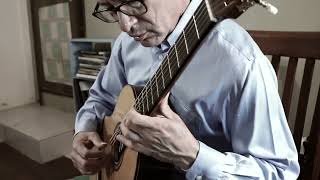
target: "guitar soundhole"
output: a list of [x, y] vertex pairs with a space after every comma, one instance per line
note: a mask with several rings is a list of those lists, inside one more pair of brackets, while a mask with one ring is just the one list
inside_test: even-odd
[[[123, 159], [123, 155], [125, 148], [124, 144], [123, 144], [118, 141], [116, 141], [113, 147], [113, 163], [115, 170], [119, 169], [119, 168], [121, 165]], [[115, 129], [116, 131], [118, 127], [119, 129], [120, 122]]]

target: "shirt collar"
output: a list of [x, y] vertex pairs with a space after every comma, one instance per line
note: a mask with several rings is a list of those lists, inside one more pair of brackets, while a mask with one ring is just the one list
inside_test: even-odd
[[179, 21], [175, 28], [172, 32], [167, 38], [167, 39], [158, 46], [162, 51], [165, 51], [169, 49], [176, 41], [179, 36], [182, 32], [184, 28], [187, 24], [189, 20], [192, 16], [200, 4], [202, 0], [192, 0], [189, 4], [187, 8], [182, 16]]

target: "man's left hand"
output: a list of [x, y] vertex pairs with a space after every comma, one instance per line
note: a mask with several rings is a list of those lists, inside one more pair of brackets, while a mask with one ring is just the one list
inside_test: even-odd
[[172, 163], [177, 167], [183, 169], [188, 169], [193, 164], [199, 150], [199, 143], [191, 133], [182, 120], [175, 112], [174, 113], [168, 104], [168, 100], [169, 94], [158, 104], [156, 111], [152, 115], [152, 117], [139, 114], [138, 112], [133, 109], [129, 112], [127, 114], [120, 126], [123, 135], [117, 135], [117, 140], [119, 141], [128, 147], [136, 151], [155, 158], [161, 161]]

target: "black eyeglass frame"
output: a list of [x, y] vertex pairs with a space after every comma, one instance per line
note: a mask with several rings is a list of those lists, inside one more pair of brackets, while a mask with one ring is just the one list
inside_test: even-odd
[[97, 2], [93, 13], [91, 14], [95, 17], [107, 23], [112, 23], [117, 22], [119, 21], [115, 19], [115, 21], [109, 21], [111, 22], [106, 21], [98, 16], [97, 14], [103, 12], [109, 11], [110, 12], [116, 12], [120, 11], [120, 12], [129, 16], [135, 16], [124, 12], [120, 9], [121, 7], [122, 6], [128, 4], [132, 2], [138, 1], [145, 7], [146, 11], [136, 16], [140, 16], [144, 14], [148, 11], [148, 9], [144, 2], [142, 1], [144, 0], [130, 0], [132, 1], [127, 1], [115, 7], [110, 7], [106, 9], [100, 10], [98, 11], [100, 4]]

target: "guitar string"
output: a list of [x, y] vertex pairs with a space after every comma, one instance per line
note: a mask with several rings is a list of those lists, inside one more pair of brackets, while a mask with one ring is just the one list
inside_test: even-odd
[[[186, 32], [193, 29], [188, 28], [191, 27], [189, 26], [195, 25], [200, 28], [203, 23], [201, 19], [197, 22], [196, 22], [197, 24], [188, 23], [187, 26], [185, 33]], [[112, 142], [113, 145], [115, 141], [115, 136], [119, 134], [121, 132], [119, 127], [118, 129], [117, 127], [116, 134], [115, 132], [110, 142]], [[167, 63], [169, 65], [170, 62], [169, 61], [170, 52], [172, 52], [173, 51], [169, 51], [169, 53], [167, 55], [166, 57], [168, 62], [166, 63], [162, 63], [161, 66], [166, 66]], [[183, 46], [183, 43], [179, 43], [178, 43], [178, 49], [180, 50], [181, 48], [179, 47]], [[182, 35], [180, 35], [178, 39], [178, 42], [180, 42], [182, 39]], [[200, 7], [199, 9], [201, 10], [202, 7], [201, 6], [205, 4], [203, 2]], [[150, 81], [146, 84], [148, 85], [149, 82], [153, 84], [150, 85], [155, 84], [151, 81]], [[196, 13], [194, 14], [195, 18], [196, 20], [197, 18]], [[200, 13], [202, 13], [207, 11], [200, 11]], [[148, 93], [148, 87], [146, 93]], [[140, 105], [142, 103], [138, 101]], [[202, 17], [202, 15], [198, 17]], [[183, 49], [184, 51], [187, 49]], [[140, 95], [142, 94], [144, 93], [140, 93]], [[211, 1], [210, 4], [212, 5]], [[189, 22], [192, 21], [191, 19]], [[137, 96], [140, 97], [141, 99], [141, 96]], [[136, 102], [135, 104], [132, 105], [136, 105]], [[191, 34], [194, 35], [194, 33]], [[172, 55], [173, 57], [174, 55], [174, 54]], [[157, 74], [158, 73], [154, 74], [157, 75]], [[149, 89], [152, 90], [152, 89], [153, 88]], [[176, 44], [175, 45], [177, 48]], [[164, 73], [167, 74], [169, 73]], [[138, 100], [140, 99], [135, 99]], [[223, 1], [222, 3], [224, 3]], [[172, 79], [171, 77], [170, 79]], [[153, 80], [152, 78], [151, 80]], [[162, 72], [162, 69], [161, 70]], [[169, 70], [170, 72], [170, 69]]]
[[[157, 83], [157, 79], [160, 78], [160, 81], [167, 82], [167, 80], [171, 80], [173, 78], [167, 76], [171, 74], [171, 73], [170, 69], [174, 69], [171, 67], [175, 66], [174, 68], [176, 68], [176, 61], [174, 61], [174, 64], [171, 64], [169, 60], [171, 58], [176, 56], [176, 53], [173, 53], [171, 57], [170, 56], [172, 51], [169, 51], [168, 55], [164, 57], [166, 58], [159, 69], [160, 70], [155, 73], [155, 83], [153, 83], [154, 79], [151, 79], [150, 83], [146, 84], [144, 89], [139, 95], [137, 99], [138, 100], [136, 106], [140, 106], [140, 108], [142, 104], [144, 106], [145, 99], [149, 97], [148, 95], [151, 91], [151, 96], [153, 91], [152, 89], [155, 89], [154, 84]], [[189, 30], [195, 30], [188, 27], [195, 25], [200, 28], [206, 21], [201, 19], [199, 21], [196, 19], [201, 17], [202, 16], [197, 16], [197, 11], [194, 15], [196, 20], [196, 24], [191, 24], [192, 20], [191, 18], [190, 22], [191, 20], [190, 24], [189, 22], [186, 29], [185, 34], [188, 34]], [[181, 45], [183, 47], [186, 45], [185, 42], [180, 42], [184, 40], [183, 38], [182, 40], [182, 35], [180, 35], [175, 45], [178, 45], [177, 51], [179, 52], [183, 52], [187, 53], [185, 48], [180, 49]], [[226, 1], [220, 1], [220, 4], [215, 4], [217, 5], [213, 6], [213, 2], [210, 1], [210, 7], [214, 7], [214, 8], [218, 9], [222, 6], [226, 6], [224, 2]], [[201, 11], [202, 5], [206, 4], [202, 3], [199, 9], [200, 9], [200, 13], [204, 13], [208, 11]], [[148, 104], [149, 105], [154, 105], [154, 103], [150, 103], [146, 102], [147, 108], [149, 112]], [[191, 33], [191, 36], [195, 36], [195, 33]], [[151, 86], [148, 90], [148, 87], [151, 82]], [[167, 68], [167, 64], [169, 65], [169, 69]], [[164, 67], [166, 71], [162, 71]], [[190, 45], [193, 47], [194, 43]], [[161, 72], [162, 79], [160, 76], [159, 78]], [[165, 77], [162, 77], [164, 73]]]
[[[195, 18], [199, 18], [203, 17], [203, 13], [207, 12], [208, 11], [203, 11], [203, 7], [208, 7], [203, 5], [205, 5], [202, 1], [202, 3], [199, 8], [200, 9], [199, 12], [201, 15], [199, 16], [196, 15], [197, 11], [196, 11], [195, 15], [194, 13]], [[120, 133], [120, 128], [118, 127], [113, 135], [110, 139], [110, 143], [113, 145], [115, 141], [115, 137]], [[195, 24], [189, 23], [193, 20], [191, 20], [188, 22], [185, 32], [188, 32], [194, 29], [190, 29], [190, 26], [192, 26]], [[200, 26], [204, 23], [202, 19], [200, 19], [197, 24], [197, 27], [202, 27]], [[182, 48], [180, 47], [185, 45], [183, 43], [179, 43], [178, 46], [179, 51]], [[138, 98], [142, 98], [141, 97], [142, 92], [141, 92], [137, 99], [135, 100], [139, 100]], [[169, 63], [162, 63], [161, 66], [167, 66], [165, 65]], [[148, 82], [146, 85], [150, 84], [148, 83], [152, 83], [151, 85], [155, 82], [149, 81]], [[182, 36], [180, 34], [178, 41], [180, 41]], [[223, 1], [219, 4], [215, 4], [218, 5], [219, 7], [219, 5], [224, 3], [224, 1]], [[171, 50], [169, 50], [169, 51], [166, 57], [168, 57], [168, 55], [169, 54]], [[212, 8], [212, 2], [209, 2], [211, 6]], [[196, 33], [192, 33], [193, 36]], [[171, 55], [174, 56], [175, 56], [175, 54]], [[148, 89], [147, 87], [147, 91], [148, 93]], [[142, 102], [137, 101], [140, 103]], [[132, 104], [135, 105], [136, 103]], [[175, 43], [174, 45], [176, 45]], [[167, 72], [166, 74], [168, 74]], [[151, 80], [153, 80], [152, 78]]]
[[[114, 145], [114, 144], [116, 140], [116, 136], [120, 134], [121, 131], [119, 127], [117, 127], [115, 132], [113, 134], [111, 138], [110, 139], [109, 143], [112, 145]], [[203, 7], [205, 7], [204, 5], [206, 4], [202, 3], [199, 9], [200, 9], [199, 11], [200, 17], [198, 18], [202, 17], [203, 11]], [[186, 31], [189, 31], [194, 30], [189, 27], [194, 25], [191, 23], [188, 23], [186, 29], [185, 27]], [[196, 17], [197, 14], [195, 12], [194, 16]], [[155, 83], [153, 82], [152, 82], [148, 81], [153, 84]], [[139, 97], [138, 95], [138, 99], [140, 97], [141, 99], [141, 95]], [[190, 22], [193, 20], [191, 18]], [[179, 47], [178, 47], [179, 49], [181, 48]], [[148, 84], [149, 83], [145, 84], [148, 85]], [[143, 92], [139, 93], [142, 94], [142, 93]], [[133, 103], [136, 104], [136, 103], [137, 102]], [[199, 27], [201, 27], [200, 25]], [[179, 43], [181, 44], [183, 43]], [[183, 45], [179, 45], [181, 46]], [[174, 56], [173, 54], [172, 56]], [[166, 62], [165, 64], [167, 64]], [[170, 53], [170, 50], [169, 51]]]
[[[177, 60], [172, 62], [174, 63], [170, 63], [170, 59], [174, 58], [182, 52], [188, 53], [187, 52], [186, 45], [184, 37], [181, 34], [178, 38], [177, 43], [172, 46], [176, 46], [177, 52], [181, 52], [177, 54], [171, 50], [168, 53], [164, 58], [165, 58], [155, 75], [149, 82], [151, 82], [151, 88], [148, 88], [149, 85], [150, 87], [150, 83], [147, 83], [145, 87], [147, 87], [146, 90], [140, 93], [141, 95], [137, 99], [137, 105], [142, 105], [140, 104], [144, 102], [143, 99], [140, 98], [146, 98], [142, 96], [147, 95], [150, 91], [153, 92], [152, 89], [156, 89], [154, 85], [156, 84], [154, 83], [158, 83], [158, 79], [165, 81], [172, 79], [171, 77], [168, 77], [171, 73], [170, 69], [174, 69], [179, 68]], [[194, 28], [195, 25], [193, 21], [193, 23], [188, 23], [188, 26], [184, 32], [186, 34], [188, 34], [191, 36], [195, 36], [196, 32]], [[192, 47], [196, 42], [197, 41], [193, 41], [194, 43], [187, 44], [188, 47]], [[202, 23], [201, 20], [197, 23], [197, 27], [201, 27]], [[199, 18], [197, 14], [195, 14], [195, 19], [196, 21], [198, 17]], [[164, 77], [162, 78], [159, 76], [163, 76], [164, 73]], [[203, 11], [198, 12], [202, 14]], [[190, 31], [193, 31], [190, 35]], [[181, 61], [181, 65], [183, 62], [185, 61]], [[189, 22], [192, 22], [192, 18], [191, 21]], [[192, 28], [189, 27], [191, 26]], [[162, 70], [164, 69], [165, 71]]]
[[[185, 27], [186, 31], [184, 32], [190, 32], [188, 31], [193, 30], [195, 29], [190, 29], [190, 26], [194, 26], [196, 24], [188, 23], [186, 29]], [[202, 17], [203, 13], [203, 12], [207, 12], [205, 11], [201, 11], [203, 6], [201, 6], [205, 4], [203, 3], [202, 3], [199, 9], [201, 10], [199, 10], [201, 14], [199, 17], [199, 18]], [[169, 52], [169, 57], [168, 55], [166, 56], [168, 60], [167, 59], [167, 63], [166, 63], [161, 64], [163, 67], [163, 64], [166, 66], [166, 64], [171, 63], [169, 62], [170, 50]], [[201, 19], [196, 25], [198, 26], [196, 27], [201, 27], [201, 26], [203, 23]], [[181, 48], [179, 47], [186, 45], [182, 43], [178, 43], [178, 47], [179, 51]], [[180, 34], [178, 41], [179, 42], [183, 41], [182, 40], [182, 36]], [[115, 131], [118, 132], [113, 135], [118, 135], [120, 131], [120, 128], [119, 128]], [[112, 144], [114, 144], [115, 140], [114, 136], [113, 138], [112, 136]], [[194, 15], [196, 20], [198, 17], [195, 12], [195, 14]], [[187, 50], [183, 48], [184, 52], [185, 51]], [[195, 35], [195, 33], [192, 33], [192, 35]], [[148, 82], [152, 82], [150, 83], [155, 84], [151, 81]], [[148, 89], [147, 87], [147, 92], [145, 93], [148, 93]], [[174, 54], [171, 56], [175, 56]], [[192, 21], [192, 20], [193, 19], [189, 20]], [[173, 64], [176, 65], [178, 64]], [[138, 102], [140, 103], [139, 100]], [[168, 74], [167, 72], [166, 74]], [[167, 79], [166, 77], [165, 79]], [[157, 73], [156, 74], [157, 76]], [[147, 84], [148, 86], [148, 83]], [[141, 96], [140, 97], [141, 99]]]
[[[176, 53], [171, 53], [171, 54], [169, 53], [174, 51], [174, 47], [172, 47], [169, 51], [167, 55], [164, 57], [168, 57], [168, 55], [170, 59], [171, 58], [177, 55], [174, 54]], [[194, 25], [192, 23], [188, 23], [186, 28], [185, 33], [187, 32], [191, 32], [189, 31], [194, 29], [189, 28]], [[160, 66], [162, 65], [162, 69], [163, 68], [167, 69], [167, 67], [166, 67], [168, 63], [166, 63], [167, 61], [167, 59], [164, 59], [164, 61]], [[149, 80], [148, 82], [145, 86], [145, 87], [150, 85], [151, 82], [153, 86], [155, 81], [155, 79], [152, 78], [150, 82]], [[146, 94], [146, 90], [147, 90], [149, 89], [145, 89], [145, 91], [142, 91], [138, 97], [137, 99], [139, 100], [141, 96], [144, 96], [142, 95]], [[182, 43], [177, 45], [181, 45], [177, 47], [179, 52], [181, 50], [181, 46], [185, 46], [186, 45]], [[161, 68], [159, 67], [156, 73], [155, 74], [155, 75], [159, 75], [161, 71]], [[182, 38], [182, 35], [181, 37], [180, 35], [178, 40]], [[159, 78], [159, 76], [156, 77]]]
[[[203, 13], [207, 12], [205, 11], [203, 11], [203, 7], [206, 7], [204, 3], [202, 3], [199, 9], [200, 9], [199, 11], [194, 14], [195, 18], [196, 18], [199, 17], [197, 18], [203, 17]], [[115, 132], [111, 138], [110, 139], [110, 143], [113, 145], [115, 141], [115, 137], [120, 133], [120, 128], [117, 128]], [[190, 29], [190, 25], [192, 27], [195, 25], [191, 23], [188, 23], [186, 28], [185, 32], [190, 32], [190, 30], [194, 30], [195, 29]], [[200, 20], [197, 24], [197, 27], [201, 27], [202, 23], [203, 25], [201, 18]], [[181, 46], [178, 47], [179, 51], [181, 48], [179, 47], [186, 45], [182, 43], [177, 44]], [[181, 41], [182, 40], [182, 36], [180, 34], [178, 41]], [[200, 15], [197, 15], [197, 13], [199, 14], [200, 12]], [[195, 35], [195, 33], [191, 33], [194, 35]], [[189, 22], [193, 20], [191, 18], [191, 20]], [[171, 56], [175, 56], [174, 54]], [[151, 83], [153, 83], [152, 80]], [[167, 64], [166, 62], [165, 65]], [[185, 48], [184, 50], [186, 50]], [[141, 92], [140, 94], [142, 94]], [[170, 54], [170, 51], [169, 52]], [[141, 99], [141, 96], [140, 97]]]

